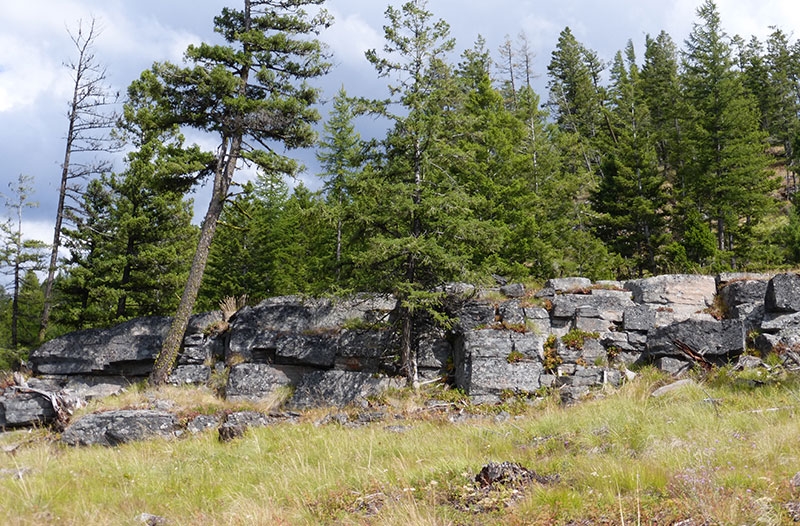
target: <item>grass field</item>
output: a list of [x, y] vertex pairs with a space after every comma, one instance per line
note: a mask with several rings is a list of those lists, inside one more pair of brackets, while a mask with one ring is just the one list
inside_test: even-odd
[[[361, 425], [340, 424], [321, 409], [304, 414], [299, 422], [249, 430], [243, 438], [222, 444], [214, 431], [170, 440], [156, 440], [110, 448], [61, 446], [45, 429], [0, 434], [0, 524], [142, 524], [144, 512], [174, 525], [327, 524], [676, 524], [775, 524], [790, 524], [800, 510], [800, 488], [795, 489], [790, 480], [800, 469], [800, 382], [780, 373], [767, 379], [736, 375], [725, 368], [660, 398], [650, 393], [672, 380], [649, 368], [620, 389], [600, 392], [588, 401], [564, 408], [555, 394], [536, 401], [510, 400], [500, 407], [472, 407], [454, 392], [434, 386], [419, 394], [399, 390], [375, 402], [374, 407], [344, 410], [352, 423], [366, 411], [381, 411], [385, 418]], [[186, 415], [232, 409], [206, 391], [175, 388], [152, 392], [140, 391], [102, 402], [107, 407], [144, 407], [160, 398], [174, 399]], [[541, 476], [545, 482], [478, 487], [473, 479], [485, 464], [505, 461], [517, 463]]]

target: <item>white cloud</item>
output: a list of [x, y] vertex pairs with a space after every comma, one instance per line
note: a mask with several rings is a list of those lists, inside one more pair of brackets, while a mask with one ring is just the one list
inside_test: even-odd
[[748, 41], [753, 34], [763, 41], [772, 31], [769, 26], [777, 26], [789, 35], [795, 27], [800, 26], [800, 10], [794, 0], [763, 0], [759, 2], [744, 2], [740, 0], [718, 0], [718, 6], [721, 16], [722, 25], [730, 36], [739, 35]]
[[370, 49], [380, 49], [383, 44], [383, 35], [371, 26], [358, 14], [352, 14], [344, 17], [335, 11], [331, 10], [336, 22], [322, 35], [322, 39], [329, 44], [334, 54], [334, 60], [349, 66], [359, 66], [365, 64], [365, 52]]
[[57, 69], [61, 65], [54, 62], [43, 50], [12, 35], [0, 35], [0, 84], [0, 112], [19, 110], [34, 105], [38, 98], [44, 94], [56, 92], [63, 94], [63, 91]]

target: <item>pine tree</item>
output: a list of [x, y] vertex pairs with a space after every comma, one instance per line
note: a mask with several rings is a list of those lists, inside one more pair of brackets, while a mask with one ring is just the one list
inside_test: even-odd
[[391, 115], [387, 105], [378, 105], [378, 109], [393, 122], [393, 127], [384, 143], [384, 156], [379, 165], [364, 171], [356, 186], [355, 216], [360, 219], [356, 229], [365, 236], [367, 245], [355, 261], [363, 271], [362, 282], [380, 290], [393, 292], [398, 296], [397, 317], [400, 328], [401, 367], [410, 385], [417, 382], [414, 318], [423, 313], [443, 322], [438, 310], [441, 294], [433, 291], [436, 286], [469, 273], [474, 239], [482, 233], [473, 213], [474, 199], [465, 185], [450, 175], [448, 168], [453, 152], [450, 138], [459, 98], [459, 90], [446, 56], [455, 46], [449, 35], [449, 26], [442, 20], [434, 21], [424, 0], [406, 2], [400, 9], [388, 8], [383, 57], [373, 49], [366, 55], [381, 77], [390, 78], [389, 89], [403, 110]]
[[75, 228], [67, 230], [67, 242], [65, 246], [71, 254], [66, 261], [67, 272], [56, 283], [57, 301], [53, 316], [60, 326], [73, 330], [94, 327], [106, 326], [117, 321], [113, 315], [118, 298], [115, 285], [122, 263], [119, 257], [119, 244], [114, 234], [115, 229], [112, 217], [113, 198], [109, 189], [101, 177], [92, 181], [87, 185], [80, 208], [81, 213], [73, 220]]
[[800, 53], [792, 49], [786, 34], [779, 29], [774, 28], [767, 40], [767, 47], [764, 59], [768, 73], [767, 100], [765, 115], [766, 128], [770, 136], [771, 143], [783, 146], [783, 156], [788, 168], [786, 185], [789, 195], [797, 189], [796, 175], [800, 170], [800, 156], [797, 141], [800, 134], [800, 95], [797, 90], [800, 85]]
[[325, 10], [311, 18], [303, 7], [320, 5], [324, 0], [244, 0], [242, 11], [225, 8], [215, 20], [215, 29], [226, 41], [227, 45], [202, 44], [188, 47], [186, 58], [192, 65], [184, 68], [168, 63], [156, 64], [131, 86], [130, 93], [149, 99], [165, 123], [195, 128], [216, 135], [219, 145], [210, 168], [213, 173], [212, 197], [205, 215], [190, 271], [175, 317], [151, 376], [151, 382], [157, 385], [164, 383], [176, 360], [186, 327], [194, 306], [208, 259], [209, 250], [237, 168], [244, 161], [253, 163], [270, 175], [297, 173], [297, 162], [277, 153], [276, 145], [292, 148], [308, 146], [316, 139], [312, 125], [320, 118], [313, 106], [318, 92], [306, 82], [325, 73], [328, 68], [321, 43], [313, 37], [331, 22]]
[[240, 297], [246, 295], [249, 302], [257, 302], [276, 295], [305, 294], [319, 294], [330, 292], [336, 284], [335, 229], [329, 220], [327, 205], [319, 192], [311, 192], [301, 182], [292, 191], [282, 178], [270, 178], [262, 174], [254, 181], [246, 184], [243, 192], [235, 198], [225, 210], [220, 220], [220, 232], [211, 247], [208, 266], [198, 298], [198, 306], [203, 309], [213, 309], [227, 296]]
[[663, 211], [666, 203], [665, 180], [658, 166], [658, 159], [649, 111], [645, 101], [642, 83], [632, 42], [628, 41], [624, 59], [621, 52], [617, 53], [611, 69], [610, 104], [607, 114], [609, 129], [604, 154], [602, 175], [599, 186], [592, 199], [593, 207], [601, 214], [596, 223], [600, 236], [613, 251], [630, 260], [639, 276], [656, 271], [656, 251], [665, 238]]
[[663, 30], [655, 39], [647, 35], [646, 41], [645, 60], [641, 72], [642, 92], [650, 117], [652, 132], [658, 157], [658, 162], [665, 178], [672, 182], [679, 192], [683, 193], [685, 189], [685, 182], [677, 178], [688, 155], [683, 118], [688, 112], [681, 90], [679, 78], [679, 68], [677, 48], [672, 38]]
[[548, 85], [550, 96], [547, 104], [561, 131], [575, 135], [573, 143], [577, 146], [577, 153], [583, 160], [587, 174], [591, 174], [599, 163], [600, 155], [595, 140], [603, 126], [602, 111], [604, 96], [600, 83], [600, 77], [603, 67], [595, 52], [586, 48], [576, 40], [568, 26], [560, 33], [558, 42], [547, 69], [549, 78]]
[[193, 203], [183, 197], [192, 177], [203, 171], [210, 159], [196, 147], [186, 148], [177, 127], [160, 128], [148, 106], [133, 97], [126, 105], [118, 135], [135, 148], [126, 158], [127, 169], [120, 174], [106, 174], [88, 185], [83, 204], [73, 217], [74, 229], [68, 231], [71, 256], [66, 277], [59, 282], [60, 300], [57, 315], [60, 324], [75, 328], [106, 326], [135, 317], [167, 314], [175, 309], [180, 289], [185, 282], [192, 243], [196, 238], [196, 230], [191, 224]]
[[335, 252], [336, 278], [339, 282], [342, 272], [344, 223], [351, 200], [351, 188], [358, 171], [365, 163], [364, 152], [365, 146], [353, 123], [354, 115], [353, 106], [343, 86], [334, 99], [332, 112], [324, 127], [324, 133], [318, 148], [317, 157], [321, 164], [323, 171], [320, 175], [324, 181], [324, 187], [327, 203], [326, 211], [335, 225], [336, 235]]
[[769, 193], [776, 188], [775, 181], [766, 171], [765, 134], [761, 132], [759, 124], [760, 116], [754, 100], [746, 93], [740, 76], [734, 70], [730, 41], [722, 29], [716, 5], [712, 0], [706, 0], [697, 11], [701, 22], [696, 23], [687, 41], [683, 59], [683, 80], [686, 96], [692, 106], [694, 119], [689, 134], [693, 155], [686, 167], [687, 187], [694, 200], [715, 228], [718, 250], [729, 252], [731, 266], [746, 262], [754, 225], [763, 219], [774, 202]]
[[27, 273], [44, 269], [44, 253], [46, 246], [43, 242], [37, 240], [23, 239], [23, 209], [38, 206], [38, 203], [30, 200], [32, 177], [20, 175], [15, 183], [9, 183], [10, 194], [4, 195], [5, 201], [5, 208], [11, 217], [5, 222], [0, 225], [0, 233], [3, 237], [3, 245], [0, 254], [2, 262], [5, 267], [4, 272], [11, 276], [10, 333], [10, 344], [13, 349], [19, 348], [20, 343], [31, 344], [35, 341], [31, 336], [38, 335], [38, 331], [20, 337], [20, 327], [23, 323], [29, 328], [31, 319], [24, 319], [21, 303], [22, 290]]
[[581, 274], [597, 279], [610, 277], [610, 269], [618, 265], [590, 229], [595, 217], [588, 200], [597, 183], [597, 173], [602, 177], [602, 134], [608, 127], [603, 108], [606, 96], [600, 81], [603, 65], [594, 51], [588, 49], [577, 41], [569, 28], [565, 28], [561, 33], [548, 67], [549, 110], [556, 122], [557, 132], [553, 134], [553, 141], [560, 155], [560, 165], [557, 182], [553, 181], [546, 188], [545, 206], [554, 206], [551, 215], [557, 215], [559, 228], [553, 237], [553, 248], [557, 258], [553, 263], [553, 274]]

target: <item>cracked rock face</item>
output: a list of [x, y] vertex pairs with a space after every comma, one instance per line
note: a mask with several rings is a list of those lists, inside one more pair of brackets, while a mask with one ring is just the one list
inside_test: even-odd
[[[442, 306], [455, 322], [445, 329], [421, 318], [414, 330], [421, 379], [449, 377], [477, 402], [496, 402], [508, 394], [530, 394], [545, 386], [581, 394], [588, 388], [607, 383], [615, 384], [626, 366], [648, 361], [678, 375], [698, 357], [713, 364], [736, 359], [743, 351], [748, 337], [764, 352], [777, 348], [800, 348], [800, 274], [771, 275], [729, 274], [716, 276], [666, 275], [623, 282], [592, 282], [584, 278], [554, 278], [532, 299], [519, 284], [502, 283], [506, 297], [482, 294], [473, 287], [457, 284], [445, 289], [453, 293]], [[380, 375], [399, 375], [399, 343], [393, 311], [398, 302], [390, 296], [358, 296], [345, 299], [273, 298], [239, 311], [218, 331], [207, 330], [222, 320], [219, 312], [197, 315], [191, 320], [172, 382], [202, 385], [230, 364], [226, 395], [232, 399], [260, 400], [271, 397], [283, 385], [296, 388], [292, 404], [298, 407], [359, 403], [393, 382]], [[122, 383], [148, 375], [169, 325], [169, 318], [143, 318], [103, 330], [81, 331], [51, 341], [31, 353], [32, 368], [55, 386], [47, 391], [61, 391], [75, 378], [121, 379]], [[10, 399], [8, 392], [0, 398], [0, 426], [19, 425], [27, 418], [47, 420], [46, 409], [33, 399]], [[572, 331], [588, 335], [580, 348], [569, 347], [563, 338]], [[110, 442], [126, 439], [111, 429]], [[25, 406], [35, 410], [24, 418], [20, 413]], [[711, 315], [726, 314], [728, 319], [716, 320]], [[100, 379], [98, 385], [117, 385]]]

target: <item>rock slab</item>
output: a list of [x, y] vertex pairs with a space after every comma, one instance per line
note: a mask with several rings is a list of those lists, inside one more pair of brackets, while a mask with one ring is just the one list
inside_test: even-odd
[[61, 439], [65, 444], [75, 446], [85, 446], [92, 445], [113, 446], [153, 438], [170, 438], [180, 428], [175, 416], [168, 412], [151, 410], [117, 410], [86, 415], [68, 426], [62, 435]]

